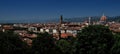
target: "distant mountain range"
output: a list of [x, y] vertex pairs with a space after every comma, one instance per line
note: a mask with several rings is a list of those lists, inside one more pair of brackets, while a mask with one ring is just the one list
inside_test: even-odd
[[[27, 20], [0, 20], [0, 23], [44, 23], [55, 22], [59, 22], [59, 18], [55, 18], [51, 19], [47, 19], [45, 20], [41, 19], [43, 20], [39, 19], [35, 19], [33, 20], [34, 19], [29, 20], [31, 19]], [[74, 17], [72, 18], [64, 18], [64, 21], [67, 22], [82, 22], [87, 21], [89, 17]], [[111, 17], [107, 16], [107, 21], [111, 21], [120, 22], [120, 16], [115, 16]], [[93, 16], [92, 18], [91, 16], [91, 21], [99, 21], [101, 17], [102, 16]]]

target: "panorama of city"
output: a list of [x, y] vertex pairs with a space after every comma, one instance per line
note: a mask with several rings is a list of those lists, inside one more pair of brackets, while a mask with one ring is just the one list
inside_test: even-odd
[[119, 7], [120, 5], [118, 0], [99, 0], [101, 1], [95, 0], [90, 0], [92, 1], [86, 0], [79, 0], [81, 1], [75, 0], [69, 0], [71, 1], [65, 0], [50, 0], [52, 1], [47, 0], [43, 1], [45, 0], [21, 0], [15, 1], [17, 0], [10, 0], [12, 1], [7, 0], [3, 1], [1, 0], [0, 3], [0, 54], [120, 54], [120, 9]]

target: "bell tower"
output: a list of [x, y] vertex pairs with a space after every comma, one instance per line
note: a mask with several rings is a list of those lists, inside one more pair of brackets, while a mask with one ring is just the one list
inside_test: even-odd
[[63, 16], [61, 14], [59, 21], [60, 19], [59, 24], [57, 28], [58, 34], [58, 39], [61, 39], [61, 29], [60, 29], [63, 22]]
[[61, 14], [60, 19], [60, 26], [63, 22], [63, 16]]

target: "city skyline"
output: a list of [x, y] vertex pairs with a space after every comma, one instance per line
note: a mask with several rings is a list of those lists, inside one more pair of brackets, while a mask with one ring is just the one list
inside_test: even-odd
[[61, 14], [64, 15], [65, 18], [75, 17], [88, 16], [102, 16], [103, 11], [106, 14], [104, 15], [111, 16], [118, 16], [120, 14], [119, 9], [120, 11], [119, 4], [120, 6], [119, 2], [120, 2], [119, 0], [113, 0], [115, 1], [111, 0], [1, 0], [0, 3], [0, 20], [26, 20], [41, 19], [43, 20], [48, 19], [59, 18], [59, 17]]

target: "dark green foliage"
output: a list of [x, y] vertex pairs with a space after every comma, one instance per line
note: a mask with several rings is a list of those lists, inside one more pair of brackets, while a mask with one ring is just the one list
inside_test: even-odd
[[22, 41], [19, 37], [18, 35], [14, 34], [12, 33], [14, 32], [8, 32], [10, 31], [6, 32], [0, 32], [0, 54], [17, 54], [15, 53], [20, 54], [18, 53], [22, 54], [26, 53], [24, 51], [26, 48], [26, 44], [22, 42]]
[[111, 53], [114, 54], [120, 54], [120, 34], [115, 34], [114, 37], [116, 41], [114, 45], [111, 50]]
[[55, 49], [56, 47], [55, 46], [55, 42], [52, 36], [47, 33], [43, 33], [45, 34], [39, 34], [38, 37], [33, 40], [33, 42], [32, 49], [33, 49], [35, 54], [52, 54], [56, 53]]
[[110, 49], [111, 49], [114, 43], [114, 40], [112, 32], [108, 29], [109, 28], [101, 25], [91, 25], [87, 27], [86, 27], [79, 33], [78, 34], [77, 39], [78, 37], [77, 51], [77, 53], [82, 54], [109, 54], [110, 53]]
[[75, 54], [76, 50], [76, 46], [74, 42], [68, 40], [62, 39], [61, 39], [57, 41], [57, 45], [60, 50], [62, 54]]

